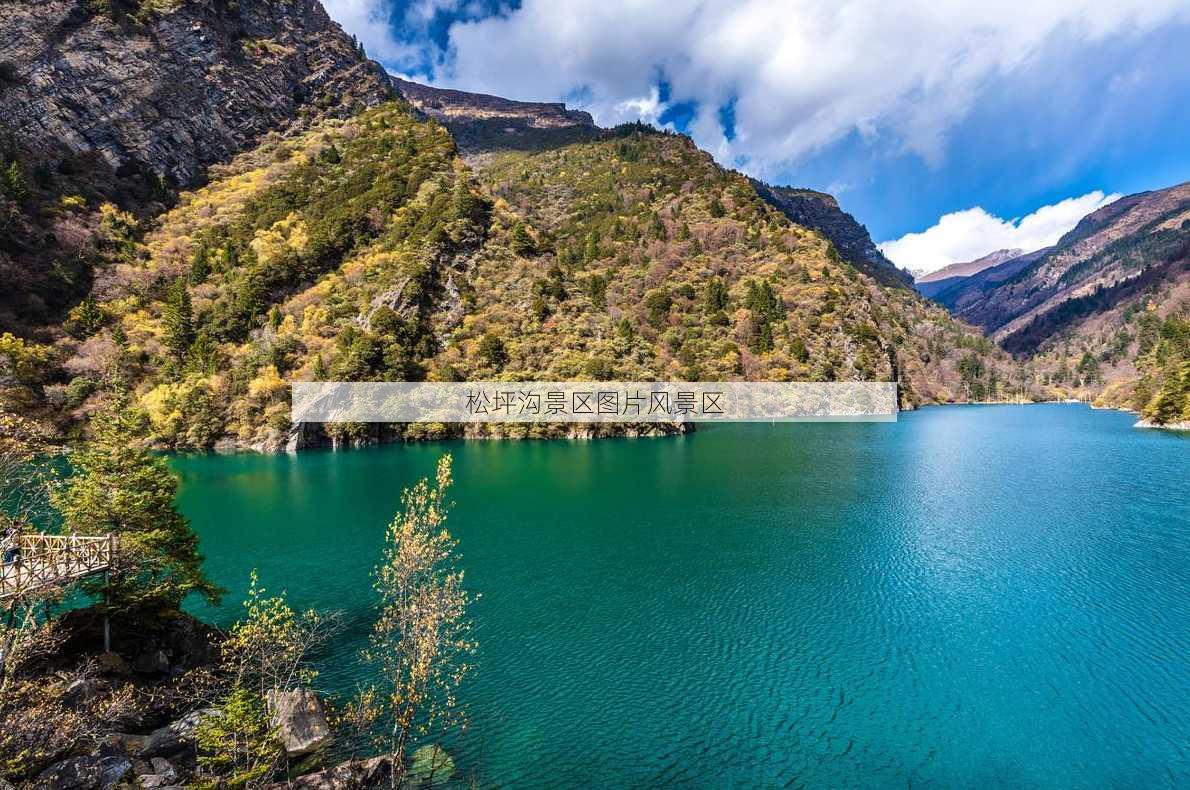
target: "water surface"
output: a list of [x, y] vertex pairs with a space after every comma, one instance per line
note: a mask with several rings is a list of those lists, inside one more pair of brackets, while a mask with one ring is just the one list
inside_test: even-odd
[[458, 442], [282, 456], [192, 456], [173, 459], [183, 481], [180, 504], [200, 533], [212, 576], [232, 591], [222, 610], [198, 610], [221, 623], [233, 619], [252, 567], [270, 589], [285, 588], [296, 605], [343, 610], [350, 626], [320, 676], [325, 691], [347, 693], [369, 677], [357, 657], [371, 623], [370, 575], [402, 487], [432, 472], [436, 457], [448, 449], [455, 457], [453, 532], [460, 539], [469, 588], [484, 594], [475, 608], [480, 670], [466, 690], [472, 729], [450, 743], [458, 764], [488, 786], [1117, 787], [1190, 786], [1190, 446], [1186, 436], [1132, 429], [1133, 416], [1070, 405], [933, 408], [902, 415], [897, 424], [721, 425], [684, 437], [586, 442]]

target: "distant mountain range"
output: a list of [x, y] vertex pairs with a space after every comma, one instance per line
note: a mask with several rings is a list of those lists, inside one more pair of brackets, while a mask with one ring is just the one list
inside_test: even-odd
[[1015, 255], [997, 252], [964, 266], [974, 269], [973, 273], [942, 278], [943, 271], [920, 282], [933, 286], [932, 297], [950, 309], [952, 313], [987, 330], [1014, 352], [1032, 352], [1048, 339], [1091, 314], [1107, 309], [1150, 285], [1179, 281], [1190, 253], [1190, 183], [1168, 188], [1127, 196], [1088, 215], [1051, 248]]
[[1023, 255], [1026, 251], [1019, 249], [1004, 249], [990, 253], [972, 261], [949, 264], [941, 269], [915, 276], [914, 288], [925, 296], [933, 298], [964, 279], [987, 269]]
[[1058, 396], [1095, 397], [1103, 405], [1131, 407], [1159, 423], [1190, 419], [1190, 183], [1127, 196], [1088, 215], [1051, 248], [1025, 253], [1001, 250], [970, 263], [954, 265], [917, 281], [916, 289], [948, 308], [953, 315], [983, 328], [1008, 351], [1028, 361], [1036, 376]]

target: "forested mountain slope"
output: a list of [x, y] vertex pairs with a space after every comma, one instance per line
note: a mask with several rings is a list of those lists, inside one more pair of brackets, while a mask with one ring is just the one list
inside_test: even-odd
[[1009, 352], [1031, 360], [1039, 381], [1058, 395], [1098, 399], [1102, 404], [1132, 408], [1158, 424], [1190, 420], [1190, 341], [1186, 322], [1190, 314], [1190, 183], [1173, 187], [1127, 196], [1087, 216], [1052, 248], [1011, 259], [972, 276], [934, 296], [956, 315], [987, 328]]
[[157, 441], [176, 446], [207, 446], [223, 438], [243, 446], [276, 447], [289, 439], [286, 380], [646, 379], [903, 380], [906, 403], [988, 394], [996, 381], [1007, 386], [1002, 359], [988, 342], [907, 290], [884, 288], [845, 263], [821, 235], [796, 225], [759, 198], [746, 178], [720, 168], [686, 138], [630, 127], [603, 139], [536, 153], [499, 155], [474, 172], [458, 157], [447, 129], [393, 102], [346, 121], [328, 121], [302, 136], [272, 143], [239, 158], [210, 185], [184, 198], [123, 259], [104, 270], [93, 295], [74, 315], [79, 341], [69, 343], [71, 381], [52, 391], [67, 409], [86, 409], [103, 396], [104, 380], [114, 375], [134, 383]]
[[[98, 174], [123, 168], [98, 139], [83, 138], [78, 113], [53, 108], [46, 97], [63, 96], [73, 71], [50, 67], [34, 92], [92, 168], [88, 183], [56, 173], [35, 197], [10, 198], [31, 228], [81, 227], [76, 255], [90, 272], [66, 320], [25, 341], [7, 335], [0, 344], [0, 383], [10, 406], [47, 406], [63, 420], [83, 416], [107, 399], [113, 387], [131, 389], [145, 416], [145, 433], [161, 447], [233, 446], [273, 449], [318, 438], [290, 431], [287, 380], [646, 379], [899, 380], [904, 404], [1004, 396], [1024, 389], [1006, 357], [978, 334], [904, 287], [886, 287], [848, 261], [828, 239], [773, 207], [746, 177], [719, 167], [687, 138], [636, 125], [601, 131], [585, 115], [559, 107], [464, 94], [449, 108], [438, 94], [404, 87], [423, 111], [398, 98], [375, 105], [390, 88], [315, 4], [180, 0], [80, 15], [65, 32], [79, 36], [89, 24], [148, 62], [149, 73], [167, 75], [181, 52], [207, 59], [218, 79], [180, 100], [199, 127], [213, 118], [215, 142], [202, 144], [154, 123], [151, 100], [112, 117], [103, 137], [149, 173], [142, 186], [161, 193], [142, 197], [118, 180], [103, 192]], [[220, 113], [229, 103], [224, 87], [247, 85], [255, 78], [281, 80], [272, 94], [304, 97], [270, 115]], [[466, 160], [454, 135], [433, 114], [465, 134], [479, 121], [497, 121], [501, 139], [544, 130], [530, 145], [491, 146], [476, 132]], [[245, 145], [247, 151], [207, 171], [207, 184], [176, 197], [170, 179], [196, 178], [198, 163]], [[46, 154], [27, 127], [13, 130], [18, 172]], [[57, 62], [71, 46], [69, 34], [15, 67], [23, 76], [32, 62]], [[118, 85], [119, 59], [90, 64], [97, 84]], [[405, 436], [440, 435], [442, 426], [413, 426]], [[156, 51], [167, 32], [180, 36], [170, 53]], [[338, 429], [348, 439], [375, 437], [349, 425]], [[262, 30], [276, 32], [274, 45], [251, 37]], [[343, 55], [316, 61], [324, 47]], [[20, 271], [26, 257], [8, 259]]]
[[812, 190], [773, 186], [754, 180], [753, 185], [760, 196], [786, 215], [793, 222], [818, 231], [832, 241], [841, 256], [852, 265], [886, 285], [897, 287], [910, 287], [913, 282], [913, 276], [897, 268], [878, 248], [869, 235], [867, 229], [850, 214], [841, 209], [836, 199], [832, 195]]
[[1072, 322], [1092, 312], [1108, 308], [1125, 299], [1129, 280], [1179, 280], [1183, 264], [1190, 255], [1190, 183], [1125, 197], [1088, 215], [1044, 254], [988, 287], [982, 287], [978, 298], [966, 300], [961, 293], [950, 298], [957, 315], [995, 333], [1012, 352], [1028, 352]]

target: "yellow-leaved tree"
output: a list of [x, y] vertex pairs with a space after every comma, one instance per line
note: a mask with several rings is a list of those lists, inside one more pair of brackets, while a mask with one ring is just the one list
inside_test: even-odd
[[373, 697], [384, 726], [384, 746], [393, 759], [392, 785], [397, 787], [404, 776], [409, 748], [414, 740], [465, 726], [465, 711], [458, 701], [457, 690], [471, 667], [470, 661], [476, 649], [467, 612], [471, 597], [463, 588], [463, 572], [457, 568], [457, 542], [445, 527], [450, 505], [446, 497], [452, 482], [450, 455], [440, 458], [433, 486], [424, 478], [401, 495], [403, 508], [388, 528], [383, 558], [374, 575], [380, 610], [366, 657], [378, 666], [383, 684]]

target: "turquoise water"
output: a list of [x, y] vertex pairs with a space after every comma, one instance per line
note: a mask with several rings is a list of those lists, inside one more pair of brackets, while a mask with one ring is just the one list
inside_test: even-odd
[[300, 605], [343, 610], [350, 626], [319, 678], [327, 691], [346, 692], [367, 677], [356, 656], [371, 623], [370, 571], [403, 486], [432, 471], [436, 456], [448, 448], [455, 456], [454, 526], [470, 588], [484, 595], [475, 608], [480, 670], [466, 688], [472, 729], [449, 744], [461, 769], [476, 771], [481, 786], [896, 787], [1190, 787], [1190, 438], [1131, 428], [1133, 416], [1070, 405], [933, 408], [903, 415], [896, 424], [722, 425], [684, 437], [590, 442], [450, 443], [283, 456], [183, 457], [173, 463], [183, 479], [180, 504], [200, 532], [212, 576], [233, 590], [224, 608], [201, 613], [224, 622], [234, 617], [250, 568]]

